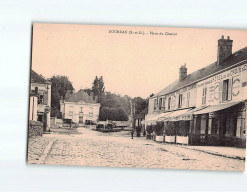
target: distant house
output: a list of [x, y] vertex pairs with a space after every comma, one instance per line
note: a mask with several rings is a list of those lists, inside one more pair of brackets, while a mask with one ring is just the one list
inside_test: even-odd
[[29, 119], [35, 121], [39, 121], [45, 123], [46, 128], [44, 129], [47, 130], [50, 128], [50, 117], [51, 97], [51, 83], [42, 76], [36, 73], [35, 71], [31, 70], [31, 74], [30, 99], [30, 104]]
[[144, 110], [139, 113], [134, 115], [134, 128], [139, 127], [141, 127], [142, 126], [145, 119], [145, 114], [146, 116], [148, 112], [148, 108], [145, 108]]
[[100, 104], [98, 103], [90, 96], [83, 90], [79, 90], [78, 92], [70, 94], [68, 92], [65, 96], [65, 99], [60, 101], [60, 110], [62, 114], [63, 119], [72, 119], [73, 122], [81, 124], [85, 123], [87, 121], [95, 122], [99, 119], [99, 114]]

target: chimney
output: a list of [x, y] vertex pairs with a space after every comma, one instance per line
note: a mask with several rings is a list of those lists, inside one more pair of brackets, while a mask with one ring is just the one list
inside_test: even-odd
[[187, 77], [187, 71], [186, 64], [185, 64], [180, 67], [179, 76], [179, 81], [181, 81]]
[[228, 35], [227, 39], [224, 39], [224, 36], [222, 35], [221, 39], [218, 40], [218, 46], [217, 61], [217, 65], [219, 65], [228, 57], [232, 54], [232, 46], [233, 40], [230, 40], [230, 38]]

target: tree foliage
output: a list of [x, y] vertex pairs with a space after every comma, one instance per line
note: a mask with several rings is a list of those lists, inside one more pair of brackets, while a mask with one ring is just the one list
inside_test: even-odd
[[103, 79], [102, 75], [98, 80], [98, 77], [96, 76], [93, 82], [91, 91], [93, 92], [94, 99], [97, 99], [98, 104], [100, 102], [102, 97], [104, 94], [105, 88]]
[[109, 92], [105, 92], [105, 88], [103, 78], [102, 76], [99, 78], [96, 76], [92, 84], [92, 88], [90, 89], [84, 89], [84, 91], [88, 93], [89, 96], [93, 91], [94, 97], [94, 98], [101, 106], [99, 117], [99, 121], [100, 120], [106, 121], [105, 120], [127, 121], [129, 117], [127, 117], [131, 114], [130, 101], [131, 100], [135, 106], [135, 113], [139, 113], [147, 107], [147, 100], [140, 97], [136, 97], [132, 99], [132, 98], [126, 95], [124, 96], [120, 96], [120, 95]]
[[124, 109], [120, 107], [113, 108], [105, 107], [101, 107], [100, 111], [99, 118], [101, 121], [111, 120], [116, 121], [128, 121], [128, 115], [126, 111]]
[[60, 100], [65, 98], [65, 95], [70, 89], [71, 93], [73, 89], [74, 89], [72, 84], [69, 80], [67, 76], [54, 76], [48, 80], [52, 83], [51, 90], [51, 116], [59, 116], [60, 112]]
[[137, 114], [144, 110], [146, 107], [147, 109], [148, 102], [147, 100], [140, 97], [135, 97], [134, 99], [133, 97], [133, 102], [135, 106], [135, 113]]

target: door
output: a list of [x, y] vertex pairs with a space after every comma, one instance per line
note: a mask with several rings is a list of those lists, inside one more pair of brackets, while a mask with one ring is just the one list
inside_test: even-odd
[[83, 122], [83, 116], [79, 116], [79, 124], [82, 124]]

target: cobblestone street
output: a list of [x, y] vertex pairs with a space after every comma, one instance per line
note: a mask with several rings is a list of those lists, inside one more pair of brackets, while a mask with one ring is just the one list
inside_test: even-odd
[[159, 143], [143, 138], [137, 138], [131, 139], [130, 132], [125, 131], [110, 133], [103, 133], [83, 128], [79, 128], [76, 133], [71, 134], [65, 133], [58, 133], [46, 134], [42, 137], [32, 138], [29, 140], [28, 157], [28, 163], [37, 164], [50, 164], [71, 165], [94, 166], [128, 167], [147, 168], [187, 169], [208, 170], [221, 170], [244, 171], [245, 161], [246, 160], [234, 159], [218, 156], [172, 144]]

